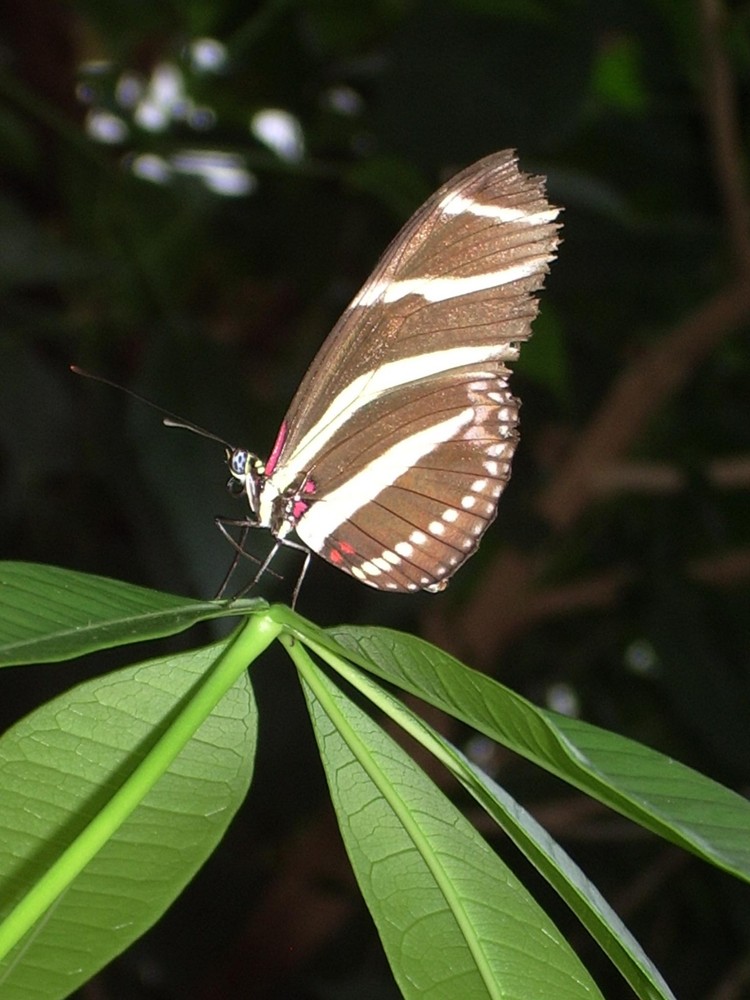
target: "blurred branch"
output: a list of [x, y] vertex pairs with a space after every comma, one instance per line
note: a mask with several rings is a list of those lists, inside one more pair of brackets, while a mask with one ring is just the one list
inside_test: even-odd
[[590, 504], [597, 472], [613, 462], [635, 443], [649, 421], [662, 407], [667, 399], [683, 385], [703, 361], [725, 338], [750, 317], [750, 283], [743, 281], [721, 291], [628, 365], [614, 384], [599, 410], [580, 437], [576, 446], [540, 497], [536, 505], [538, 511], [554, 530], [560, 531], [570, 526]]
[[[600, 495], [628, 492], [650, 494], [667, 494], [680, 492], [688, 487], [690, 478], [687, 472], [670, 463], [641, 461], [623, 461], [593, 471], [592, 491]], [[750, 488], [750, 456], [733, 456], [714, 460], [697, 472], [713, 487], [726, 490]]]
[[723, 972], [721, 978], [708, 996], [707, 1000], [740, 1000], [748, 995], [748, 991], [750, 987], [750, 959], [745, 955]]
[[723, 34], [726, 24], [726, 13], [721, 0], [699, 0], [698, 7], [704, 46], [704, 110], [714, 159], [716, 178], [722, 199], [731, 247], [739, 270], [750, 273], [750, 204], [748, 200], [743, 165], [741, 133], [737, 118], [737, 98]]
[[425, 621], [424, 634], [429, 640], [463, 657], [480, 668], [489, 666], [505, 645], [521, 632], [541, 621], [576, 613], [586, 609], [611, 607], [633, 576], [631, 568], [613, 569], [598, 576], [550, 587], [535, 589], [535, 581], [541, 574], [532, 556], [509, 549], [496, 559], [485, 576], [472, 601], [451, 620], [437, 615]]
[[742, 549], [693, 560], [688, 565], [688, 572], [690, 577], [699, 582], [714, 586], [725, 587], [745, 582], [750, 579], [750, 550]]
[[[509, 552], [497, 560], [484, 580], [483, 592], [491, 596], [487, 602], [471, 602], [457, 620], [430, 622], [429, 640], [455, 649], [469, 649], [475, 663], [485, 666], [516, 635], [538, 623], [596, 609], [610, 608], [621, 598], [624, 590], [637, 580], [635, 569], [626, 565], [615, 567], [598, 575], [534, 589], [535, 575], [528, 576], [530, 561], [517, 553]], [[685, 575], [694, 582], [716, 587], [732, 587], [750, 581], [750, 549], [738, 549], [689, 560], [684, 567]], [[482, 620], [482, 614], [491, 616]]]

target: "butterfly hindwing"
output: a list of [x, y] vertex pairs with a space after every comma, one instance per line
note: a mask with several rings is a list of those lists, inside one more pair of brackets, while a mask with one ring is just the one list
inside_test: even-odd
[[[509, 478], [511, 461], [516, 447], [518, 407], [503, 379], [471, 377], [433, 394], [443, 396], [439, 425], [454, 419], [457, 431], [408, 464], [406, 469], [365, 504], [350, 511], [358, 502], [357, 493], [367, 488], [367, 479], [360, 483], [341, 477], [341, 483], [318, 501], [313, 500], [309, 513], [302, 518], [296, 530], [303, 541], [333, 564], [377, 588], [399, 591], [441, 588], [464, 561], [476, 550], [479, 540], [495, 516], [498, 499]], [[382, 445], [381, 455], [399, 446], [395, 432]], [[406, 424], [414, 437], [419, 420], [415, 412], [415, 419]], [[336, 510], [325, 510], [334, 502]]]

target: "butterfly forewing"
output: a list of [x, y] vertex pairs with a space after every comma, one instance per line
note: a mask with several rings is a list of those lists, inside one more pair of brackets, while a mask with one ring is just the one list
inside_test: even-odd
[[508, 390], [505, 362], [517, 358], [519, 342], [528, 338], [537, 308], [534, 292], [539, 289], [558, 242], [557, 210], [547, 205], [541, 180], [520, 173], [513, 152], [507, 151], [481, 160], [446, 183], [422, 206], [392, 242], [373, 273], [334, 328], [299, 387], [265, 471], [276, 495], [305, 486], [304, 499], [294, 509], [293, 526], [302, 542], [331, 562], [372, 586], [394, 590], [439, 589], [473, 551], [496, 512], [497, 501], [507, 481], [517, 440], [518, 405]]
[[[345, 421], [353, 396], [358, 407], [387, 390], [397, 391], [430, 353], [447, 352], [432, 359], [437, 370], [517, 358], [517, 343], [527, 338], [537, 306], [531, 295], [540, 286], [557, 242], [556, 212], [545, 200], [542, 180], [520, 174], [513, 152], [507, 150], [478, 162], [441, 187], [412, 217], [385, 252], [371, 276], [339, 320], [302, 381], [285, 420], [287, 436], [277, 462], [290, 481], [313, 458], [316, 448]], [[410, 358], [416, 363], [410, 367], [403, 363]]]

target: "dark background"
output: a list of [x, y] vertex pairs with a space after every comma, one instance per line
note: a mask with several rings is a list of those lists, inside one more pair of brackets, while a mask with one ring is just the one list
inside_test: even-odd
[[[226, 494], [222, 446], [162, 425], [153, 411], [110, 389], [70, 375], [70, 362], [108, 376], [227, 439], [266, 456], [294, 388], [324, 336], [404, 219], [451, 172], [492, 151], [513, 145], [526, 169], [547, 175], [551, 200], [564, 206], [564, 242], [547, 284], [535, 336], [516, 368], [513, 387], [523, 400], [523, 438], [498, 522], [443, 596], [401, 597], [376, 593], [315, 559], [298, 610], [317, 621], [380, 623], [417, 631], [532, 698], [647, 743], [744, 792], [750, 783], [748, 608], [750, 568], [750, 280], [746, 130], [750, 6], [713, 0], [415, 0], [132, 3], [12, 1], [0, 21], [0, 551], [5, 559], [38, 560], [205, 598], [215, 592], [231, 554], [212, 523], [215, 513], [241, 516], [243, 507]], [[262, 714], [259, 771], [250, 798], [217, 855], [155, 930], [80, 993], [91, 998], [388, 998], [396, 991], [340, 847], [291, 667], [270, 655], [255, 673]], [[750, 896], [747, 889], [523, 764], [443, 725], [558, 836], [621, 914], [682, 1000], [750, 996]], [[165, 649], [164, 645], [74, 664], [7, 671], [0, 706], [3, 726], [80, 678]], [[501, 840], [497, 845], [555, 915], [610, 999], [631, 995], [578, 926]], [[260, 141], [249, 127], [254, 115], [270, 107], [293, 115], [305, 143], [284, 158]], [[185, 152], [234, 154], [230, 168], [207, 178], [185, 168]], [[196, 41], [204, 37], [222, 43], [225, 61], [213, 71], [195, 65]], [[287, 600], [298, 564], [293, 558], [262, 590], [269, 598]], [[157, 81], [178, 82], [178, 100], [154, 102]], [[246, 195], [216, 192], [217, 178], [253, 186]], [[208, 630], [173, 640], [174, 647], [208, 640]]]

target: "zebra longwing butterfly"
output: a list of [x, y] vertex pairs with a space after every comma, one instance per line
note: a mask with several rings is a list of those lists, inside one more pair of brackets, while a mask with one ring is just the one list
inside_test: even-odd
[[518, 358], [519, 344], [529, 337], [538, 306], [534, 294], [541, 286], [558, 243], [557, 211], [545, 199], [543, 179], [522, 174], [512, 150], [484, 158], [449, 180], [406, 223], [324, 343], [299, 386], [267, 462], [241, 447], [227, 451], [232, 484], [246, 496], [251, 513], [246, 525], [270, 528], [276, 544], [257, 575], [263, 574], [280, 545], [304, 549], [308, 555], [294, 594], [295, 598], [312, 551], [367, 585], [396, 592], [439, 591], [474, 550], [496, 514], [498, 500], [508, 481], [518, 437], [518, 402], [509, 391], [507, 362]]

